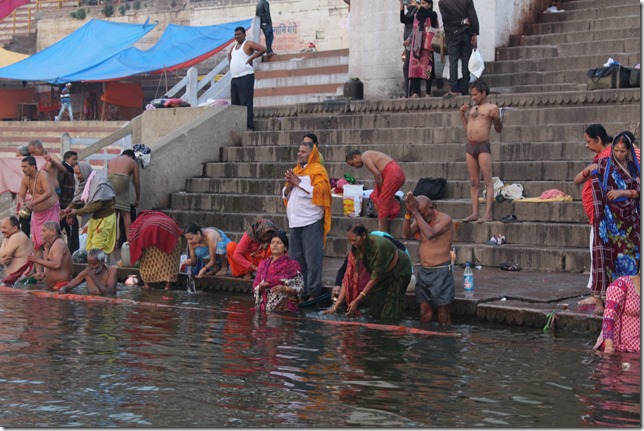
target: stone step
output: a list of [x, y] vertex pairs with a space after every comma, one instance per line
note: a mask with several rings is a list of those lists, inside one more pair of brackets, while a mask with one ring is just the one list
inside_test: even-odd
[[595, 0], [573, 0], [565, 2], [565, 6], [562, 5], [562, 9], [569, 11], [574, 11], [582, 9], [588, 9], [592, 8], [603, 9], [611, 13], [617, 7], [627, 6], [633, 4], [633, 0], [614, 0], [609, 3], [603, 2], [598, 2]]
[[[534, 142], [529, 144], [519, 143], [499, 143], [491, 147], [493, 159], [507, 162], [544, 160], [557, 161], [587, 161], [591, 154], [586, 148], [582, 138], [576, 142]], [[429, 143], [403, 143], [394, 145], [380, 144], [369, 145], [369, 150], [382, 151], [398, 162], [448, 162], [463, 161], [465, 152], [465, 143], [455, 143], [435, 144]], [[243, 162], [263, 162], [286, 161], [290, 160], [295, 163], [298, 145], [291, 146], [232, 147], [222, 148], [222, 162], [238, 163]], [[326, 161], [343, 162], [346, 158], [346, 153], [354, 148], [346, 145], [327, 145], [321, 144], [320, 150]]]
[[[525, 24], [525, 34], [530, 35], [561, 33], [604, 31], [614, 32], [617, 29], [635, 27], [640, 25], [640, 17], [638, 13], [637, 15], [620, 16], [604, 18], [599, 18], [591, 20], [578, 20], [554, 22], [549, 22], [529, 24]], [[566, 14], [552, 14], [555, 15], [561, 15], [564, 19]], [[614, 11], [620, 8], [612, 8], [610, 14]]]
[[[171, 208], [178, 210], [197, 211], [210, 211], [219, 212], [223, 207], [229, 212], [254, 214], [258, 212], [276, 214], [286, 211], [279, 194], [268, 195], [249, 195], [198, 193], [177, 192], [171, 194]], [[546, 222], [579, 223], [588, 221], [580, 201], [562, 202], [548, 202], [538, 203], [508, 202], [504, 201], [495, 206], [493, 215], [498, 219], [506, 215], [515, 214], [520, 220]], [[463, 219], [471, 214], [471, 203], [469, 199], [447, 199], [440, 201], [440, 209], [456, 219]], [[343, 215], [343, 200], [339, 197], [333, 197], [332, 215]], [[404, 211], [401, 207], [400, 217], [404, 216]], [[481, 209], [485, 205], [481, 203]]]
[[313, 58], [305, 59], [307, 58], [299, 59], [295, 58], [291, 60], [263, 62], [258, 65], [256, 74], [258, 78], [266, 74], [270, 77], [271, 72], [279, 72], [290, 71], [294, 72], [302, 69], [307, 70], [328, 67], [348, 67], [349, 61], [348, 52], [347, 54]]
[[337, 73], [321, 74], [309, 74], [279, 78], [263, 79], [257, 80], [255, 86], [255, 93], [259, 97], [268, 95], [265, 90], [274, 90], [270, 95], [279, 93], [296, 94], [300, 87], [304, 87], [313, 91], [308, 91], [309, 94], [317, 94], [316, 88], [327, 93], [329, 88], [336, 89], [344, 85], [348, 78], [348, 67], [347, 70]]
[[[573, 43], [612, 40], [616, 38], [614, 32], [579, 32], [577, 33], [562, 33], [538, 35], [514, 35], [510, 36], [510, 46], [549, 45], [556, 45], [568, 43]], [[620, 36], [626, 38], [639, 38], [641, 31], [640, 27], [633, 27], [629, 28], [621, 28], [619, 32]]]
[[541, 91], [554, 93], [558, 92], [582, 90], [587, 91], [587, 83], [567, 84], [561, 83], [563, 84], [544, 84], [522, 85], [504, 86], [494, 85], [494, 92], [500, 94], [510, 94], [531, 93]]
[[308, 95], [313, 96], [325, 93], [336, 93], [338, 89], [342, 88], [344, 84], [344, 81], [340, 82], [332, 82], [319, 84], [303, 85], [291, 85], [284, 87], [279, 87], [259, 88], [254, 91], [254, 97], [288, 96]]
[[641, 51], [639, 37], [635, 38], [624, 38], [609, 40], [566, 43], [561, 43], [554, 45], [525, 45], [513, 47], [502, 47], [496, 49], [496, 61], [515, 60], [519, 60], [525, 58], [535, 59], [536, 58], [544, 58], [561, 57], [604, 54], [611, 56], [618, 53], [638, 53]]
[[294, 78], [306, 76], [340, 74], [348, 75], [348, 64], [341, 64], [343, 65], [331, 66], [325, 66], [309, 68], [282, 69], [266, 71], [258, 71], [254, 73], [258, 84], [263, 80], [267, 80], [285, 78]]
[[[213, 178], [198, 177], [186, 179], [186, 192], [191, 193], [245, 194], [258, 195], [278, 195], [284, 185], [284, 180], [280, 178], [276, 179], [254, 178]], [[558, 189], [569, 195], [576, 201], [581, 200], [581, 186], [575, 184], [571, 181], [515, 181], [524, 186], [524, 197], [538, 197], [545, 191], [551, 189]], [[460, 180], [448, 179], [446, 187], [446, 198], [464, 197], [469, 196], [470, 190], [469, 180]], [[374, 188], [374, 180], [364, 173], [354, 176], [359, 183], [364, 185], [365, 190]], [[408, 178], [401, 190], [413, 191], [418, 180]]]
[[[583, 247], [538, 246], [527, 244], [505, 244], [501, 246], [490, 246], [483, 244], [477, 244], [456, 242], [454, 245], [457, 253], [457, 262], [472, 261], [476, 258], [483, 266], [495, 266], [502, 262], [509, 262], [518, 263], [524, 270], [579, 272], [586, 271], [589, 267], [589, 255], [587, 246]], [[287, 223], [285, 214], [234, 214], [230, 213], [222, 214], [209, 211], [187, 211], [173, 209], [164, 211], [176, 220], [180, 226], [186, 226], [198, 219], [203, 226], [214, 226], [224, 229], [231, 239], [238, 240], [246, 229], [259, 217], [269, 217], [279, 226], [286, 229]], [[344, 233], [337, 236], [330, 235], [327, 239], [325, 249], [325, 257], [341, 257], [345, 256], [349, 246]], [[370, 230], [377, 226], [375, 219], [351, 219], [344, 217], [333, 217], [332, 228], [336, 223], [345, 229], [354, 221], [364, 222]], [[418, 259], [418, 241], [404, 240], [415, 263]], [[493, 231], [497, 223], [482, 224], [482, 229]], [[225, 229], [229, 221], [238, 225], [238, 229]], [[392, 225], [392, 232], [396, 232]]]
[[[526, 59], [510, 60], [491, 62], [486, 63], [486, 69], [483, 76], [501, 73], [545, 72], [562, 72], [570, 70], [586, 70], [590, 68], [599, 67], [603, 65], [609, 57], [626, 66], [633, 66], [639, 63], [640, 53], [612, 53], [610, 54], [600, 54], [577, 56], [567, 56], [564, 61], [559, 57], [536, 59]], [[570, 82], [578, 82], [577, 78]]]
[[633, 2], [620, 5], [619, 7], [613, 6], [609, 10], [605, 7], [597, 7], [597, 6], [580, 9], [566, 10], [566, 2], [561, 7], [567, 12], [559, 13], [550, 13], [539, 15], [539, 21], [543, 23], [547, 23], [564, 22], [586, 20], [591, 21], [602, 19], [609, 14], [612, 17], [620, 17], [639, 16], [640, 12], [640, 5]]
[[334, 50], [330, 50], [311, 52], [300, 53], [284, 54], [278, 54], [270, 57], [262, 56], [262, 65], [294, 60], [295, 61], [305, 61], [318, 59], [332, 57], [344, 57], [349, 55], [349, 49], [338, 49]]
[[[455, 127], [462, 128], [462, 122], [457, 111], [434, 110], [436, 111], [427, 111], [366, 113], [358, 116], [345, 113], [334, 115], [296, 116], [277, 117], [267, 120], [263, 131], [294, 130], [304, 130], [315, 131], [333, 129], [367, 129], [390, 128], [424, 128], [438, 126], [443, 127]], [[590, 118], [602, 118], [603, 123], [620, 123], [630, 116], [636, 118], [639, 114], [640, 108], [639, 103], [621, 104], [607, 104], [578, 105], [573, 110], [569, 106], [563, 107], [552, 107], [548, 109], [536, 108], [528, 106], [506, 111], [503, 120], [504, 126], [532, 124], [536, 122], [540, 124], [585, 122]]]
[[[386, 129], [378, 128], [316, 130], [319, 142], [325, 145], [331, 145], [340, 142], [344, 145], [355, 147], [363, 146], [426, 142], [426, 143], [441, 142], [453, 143], [458, 142], [466, 142], [466, 131], [461, 127], [442, 127], [430, 128], [390, 128]], [[548, 124], [548, 128], [540, 124], [522, 125], [505, 125], [501, 134], [491, 132], [490, 139], [491, 143], [502, 142], [565, 142], [569, 141], [578, 142], [583, 135], [585, 128], [585, 124], [570, 123], [566, 124]], [[300, 143], [303, 135], [312, 130], [282, 130], [278, 131], [265, 131], [258, 133], [247, 133], [243, 135], [243, 146], [264, 146], [295, 145]], [[637, 118], [631, 118], [630, 122], [637, 123]], [[604, 126], [613, 130], [609, 122]], [[624, 118], [624, 122], [629, 121], [628, 117]]]
[[[503, 161], [493, 161], [493, 175], [501, 178], [505, 181], [515, 182], [530, 181], [563, 181], [570, 180], [587, 165], [588, 161], [516, 161], [510, 164]], [[234, 163], [214, 163], [210, 162], [205, 164], [205, 176], [209, 177], [230, 178], [283, 178], [284, 172], [293, 167], [294, 162], [276, 162], [272, 163], [260, 162], [250, 162], [242, 164]], [[428, 177], [442, 177], [451, 180], [465, 180], [469, 178], [465, 161], [457, 162], [405, 162], [402, 166], [408, 178], [413, 179]], [[324, 161], [329, 177], [341, 178], [346, 172], [354, 174], [356, 170], [347, 166], [345, 162], [338, 162]]]
[[323, 103], [329, 100], [332, 100], [338, 97], [338, 93], [343, 86], [339, 85], [334, 89], [335, 86], [331, 86], [332, 92], [317, 92], [314, 94], [298, 94], [262, 96], [258, 97], [256, 92], [253, 103], [255, 109], [258, 107], [268, 107], [291, 106], [298, 104], [308, 104]]

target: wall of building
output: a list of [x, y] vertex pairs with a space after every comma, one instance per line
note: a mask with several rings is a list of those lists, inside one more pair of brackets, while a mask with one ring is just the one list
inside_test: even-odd
[[[348, 30], [348, 6], [341, 0], [321, 0], [312, 2], [301, 0], [272, 0], [270, 6], [275, 36], [273, 44], [274, 51], [278, 53], [295, 53], [307, 48], [313, 42], [318, 50], [345, 49], [349, 47]], [[131, 8], [123, 17], [119, 13], [117, 4], [115, 16], [108, 19], [118, 22], [143, 23], [149, 15], [151, 22], [158, 21], [158, 26], [134, 46], [145, 49], [153, 45], [170, 22], [183, 25], [199, 26], [212, 25], [255, 17], [256, 1], [246, 2], [227, 0], [217, 2], [210, 1], [187, 2], [183, 5], [179, 2], [173, 10], [160, 4], [153, 5], [142, 2], [141, 9], [136, 11]], [[105, 19], [101, 12], [102, 6], [83, 6], [89, 13], [84, 21], [80, 21], [69, 16], [69, 12], [48, 12], [47, 16], [40, 19], [37, 25], [37, 50], [39, 51], [51, 45], [79, 28], [92, 18]]]

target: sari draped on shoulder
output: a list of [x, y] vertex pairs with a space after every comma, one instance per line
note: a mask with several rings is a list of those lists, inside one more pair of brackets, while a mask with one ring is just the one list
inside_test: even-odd
[[[272, 256], [267, 258], [262, 261], [257, 269], [256, 276], [253, 285], [253, 289], [255, 297], [256, 307], [259, 311], [294, 312], [298, 310], [298, 304], [302, 298], [303, 290], [304, 286], [303, 279], [300, 273], [301, 269], [298, 261], [290, 258], [286, 255], [284, 255], [273, 261]], [[296, 291], [295, 294], [279, 292], [272, 292], [272, 288], [278, 286], [286, 286]], [[268, 284], [266, 288], [261, 291], [257, 287], [262, 281]]]
[[[594, 215], [592, 228], [595, 240], [592, 249], [592, 262], [593, 280], [591, 289], [593, 294], [604, 297], [608, 285], [621, 276], [634, 275], [639, 272], [640, 248], [640, 207], [639, 203], [640, 185], [640, 166], [634, 151], [632, 151], [632, 157], [626, 168], [622, 167], [613, 156], [600, 160], [598, 169], [592, 179], [592, 190], [594, 209]], [[612, 200], [608, 199], [607, 194], [613, 190], [636, 190], [638, 198], [622, 197]]]

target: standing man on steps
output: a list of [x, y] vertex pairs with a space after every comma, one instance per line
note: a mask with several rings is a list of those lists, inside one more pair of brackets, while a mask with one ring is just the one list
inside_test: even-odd
[[313, 299], [320, 294], [322, 287], [322, 277], [323, 251], [326, 238], [331, 226], [331, 191], [329, 178], [326, 170], [320, 162], [320, 155], [317, 147], [306, 134], [297, 152], [297, 164], [295, 168], [287, 170], [285, 174], [286, 184], [282, 191], [282, 196], [287, 209], [287, 216], [289, 227], [289, 257], [299, 262], [304, 280], [304, 298]]
[[[439, 7], [447, 40], [447, 53], [449, 57], [449, 69], [450, 75], [449, 80], [450, 90], [444, 97], [450, 97], [458, 95], [468, 95], [468, 88], [470, 76], [468, 65], [469, 59], [473, 48], [477, 47], [477, 36], [479, 33], [479, 23], [473, 0], [439, 0]], [[460, 58], [462, 62], [462, 80], [458, 80], [458, 61]]]
[[256, 14], [260, 19], [260, 25], [265, 37], [266, 41], [267, 57], [270, 57], [274, 55], [272, 48], [272, 43], [274, 38], [272, 25], [272, 21], [270, 12], [270, 8], [268, 0], [259, 0], [256, 9]]
[[242, 27], [237, 27], [234, 32], [235, 38], [235, 42], [228, 54], [232, 79], [231, 84], [231, 105], [247, 106], [247, 131], [254, 131], [253, 101], [254, 93], [254, 77], [253, 60], [263, 55], [266, 51], [265, 47], [254, 42], [246, 40], [246, 30]]

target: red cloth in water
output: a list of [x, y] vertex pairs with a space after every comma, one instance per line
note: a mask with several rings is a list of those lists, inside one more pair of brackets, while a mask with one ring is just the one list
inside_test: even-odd
[[385, 167], [382, 171], [383, 183], [382, 187], [376, 186], [370, 196], [376, 207], [379, 219], [388, 217], [391, 220], [395, 219], [398, 215], [400, 211], [400, 205], [394, 197], [395, 193], [403, 186], [406, 178], [403, 170], [393, 159]]
[[168, 255], [171, 254], [178, 240], [182, 234], [181, 230], [175, 221], [170, 217], [163, 213], [156, 211], [142, 211], [130, 227], [130, 260], [132, 264], [139, 260], [142, 254], [143, 249], [151, 246], [155, 246]]
[[31, 269], [33, 265], [33, 263], [28, 261], [21, 267], [18, 270], [2, 279], [2, 284], [9, 285], [13, 285], [23, 274]]

